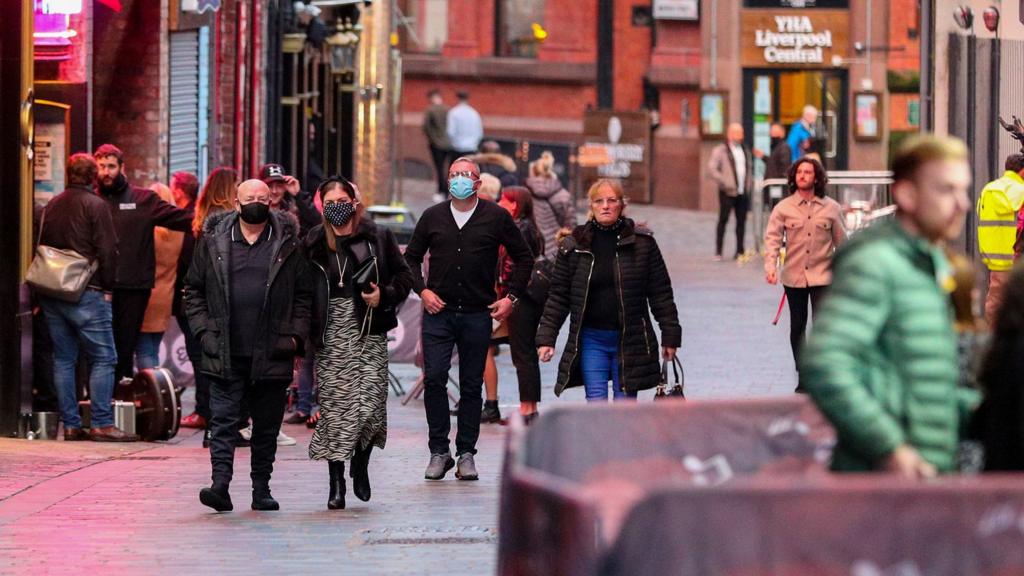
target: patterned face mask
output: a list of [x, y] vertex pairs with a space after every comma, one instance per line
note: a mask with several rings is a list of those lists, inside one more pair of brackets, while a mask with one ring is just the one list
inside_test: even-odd
[[329, 202], [324, 207], [324, 214], [327, 220], [333, 225], [339, 227], [345, 226], [352, 218], [356, 212], [355, 204], [347, 202]]

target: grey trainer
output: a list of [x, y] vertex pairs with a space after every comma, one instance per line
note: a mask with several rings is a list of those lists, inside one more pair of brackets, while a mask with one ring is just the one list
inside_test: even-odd
[[467, 481], [473, 481], [478, 480], [478, 473], [476, 468], [473, 454], [469, 453], [464, 453], [459, 458], [455, 474], [457, 479]]
[[450, 453], [442, 453], [438, 454], [432, 454], [424, 475], [425, 479], [430, 480], [439, 480], [443, 479], [447, 472], [455, 466], [455, 460], [451, 457]]

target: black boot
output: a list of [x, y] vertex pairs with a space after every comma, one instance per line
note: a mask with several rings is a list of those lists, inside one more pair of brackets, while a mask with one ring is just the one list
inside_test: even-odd
[[345, 503], [346, 485], [344, 475], [344, 461], [329, 461], [330, 489], [327, 507], [331, 510], [344, 509], [346, 505]]
[[371, 489], [368, 474], [368, 465], [370, 454], [373, 448], [372, 443], [362, 450], [357, 450], [350, 464], [350, 475], [353, 480], [353, 492], [359, 500], [366, 502], [370, 500], [371, 496]]
[[501, 414], [499, 409], [497, 400], [486, 400], [481, 415], [481, 423], [501, 423], [502, 421]]
[[200, 494], [200, 502], [218, 512], [227, 512], [233, 510], [233, 505], [230, 498], [227, 485], [219, 484], [215, 484], [211, 487], [201, 489]]
[[272, 497], [269, 486], [254, 486], [252, 496], [252, 500], [251, 509], [258, 511], [277, 511], [280, 507], [278, 502]]

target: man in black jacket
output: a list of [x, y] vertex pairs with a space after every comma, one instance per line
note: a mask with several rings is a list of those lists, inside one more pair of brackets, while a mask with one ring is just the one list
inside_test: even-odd
[[118, 251], [116, 276], [113, 287], [113, 327], [118, 359], [115, 374], [115, 382], [132, 377], [134, 353], [155, 277], [154, 227], [159, 226], [176, 231], [187, 232], [191, 230], [193, 214], [192, 210], [183, 210], [162, 200], [152, 190], [131, 186], [124, 172], [124, 153], [114, 145], [102, 144], [93, 154], [99, 168], [98, 189], [101, 197], [106, 200], [118, 235]]
[[[437, 204], [426, 210], [417, 224], [405, 254], [413, 274], [415, 291], [420, 295], [425, 311], [422, 327], [425, 390], [424, 399], [429, 430], [430, 462], [425, 473], [425, 479], [440, 480], [455, 464], [449, 449], [450, 420], [446, 389], [453, 348], [458, 346], [459, 360], [460, 397], [456, 446], [459, 459], [456, 477], [462, 480], [478, 480], [474, 459], [481, 418], [483, 373], [493, 320], [503, 320], [511, 313], [512, 307], [525, 290], [532, 266], [531, 252], [508, 212], [493, 202], [479, 201], [476, 195], [481, 183], [479, 166], [467, 158], [459, 158], [452, 163], [448, 175], [450, 201]], [[498, 250], [503, 245], [515, 264], [508, 297], [496, 300], [495, 285]], [[429, 250], [429, 279], [423, 280], [422, 263]]]
[[233, 509], [228, 489], [233, 473], [234, 442], [243, 394], [253, 421], [251, 447], [252, 509], [257, 510], [278, 510], [278, 503], [272, 498], [269, 486], [285, 404], [287, 386], [291, 380], [294, 357], [302, 354], [302, 343], [309, 331], [312, 291], [306, 261], [294, 219], [270, 208], [270, 189], [260, 180], [247, 180], [239, 186], [236, 201], [237, 210], [208, 217], [185, 283], [185, 306], [189, 324], [202, 346], [202, 361], [197, 370], [212, 378], [210, 389], [212, 487], [200, 490], [200, 502], [220, 512]]
[[[54, 248], [73, 250], [99, 265], [79, 302], [69, 302], [41, 295], [39, 299], [53, 345], [53, 380], [59, 402], [66, 441], [88, 440], [101, 441], [132, 441], [137, 438], [115, 427], [111, 407], [116, 359], [114, 340], [111, 330], [111, 293], [115, 279], [117, 233], [106, 205], [91, 192], [97, 176], [97, 164], [87, 153], [71, 155], [66, 166], [67, 189], [50, 201], [41, 215], [39, 244]], [[88, 435], [83, 429], [78, 407], [75, 372], [80, 347], [91, 360], [89, 383], [91, 403], [91, 427]]]

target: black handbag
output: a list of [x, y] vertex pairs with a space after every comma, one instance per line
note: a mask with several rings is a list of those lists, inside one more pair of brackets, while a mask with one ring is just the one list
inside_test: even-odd
[[551, 261], [541, 255], [535, 259], [529, 280], [526, 289], [527, 294], [535, 303], [542, 304], [546, 301], [551, 285], [551, 279], [553, 268]]
[[376, 278], [376, 257], [370, 257], [359, 265], [353, 273], [352, 282], [355, 287], [361, 292], [365, 294], [369, 294], [373, 292], [373, 288], [371, 284]]
[[682, 364], [676, 355], [671, 360], [674, 381], [671, 385], [668, 380], [668, 361], [663, 360], [662, 365], [660, 382], [656, 388], [654, 399], [655, 401], [672, 399], [685, 399], [684, 389], [685, 379]]

